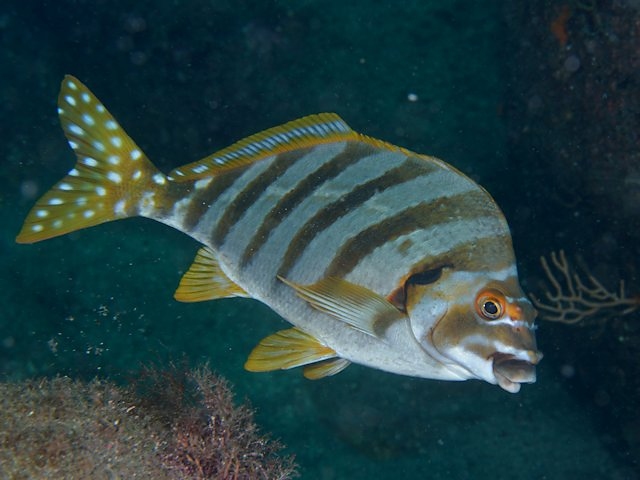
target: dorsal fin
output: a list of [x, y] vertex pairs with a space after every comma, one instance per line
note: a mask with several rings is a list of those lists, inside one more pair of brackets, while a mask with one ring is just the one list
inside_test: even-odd
[[321, 113], [307, 116], [263, 131], [245, 138], [224, 149], [219, 151], [200, 160], [175, 169], [169, 174], [169, 178], [179, 181], [186, 180], [193, 180], [214, 175], [232, 169], [248, 165], [254, 162], [270, 156], [300, 148], [310, 147], [318, 144], [360, 139], [360, 135], [355, 132], [335, 113]]
[[189, 269], [183, 276], [180, 282], [179, 286], [174, 295], [175, 299], [182, 302], [194, 302], [233, 297], [249, 297], [249, 295], [240, 287], [228, 278], [222, 270], [213, 251], [207, 247], [203, 247], [198, 251], [193, 263]]

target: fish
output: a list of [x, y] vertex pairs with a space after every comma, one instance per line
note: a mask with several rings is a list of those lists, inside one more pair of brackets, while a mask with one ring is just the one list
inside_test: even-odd
[[256, 133], [202, 159], [164, 173], [158, 170], [85, 84], [69, 74], [63, 79], [58, 99], [58, 114], [65, 136], [77, 159], [74, 167], [33, 205], [15, 241], [28, 244], [118, 219], [139, 216], [158, 221], [187, 234], [201, 245], [190, 268], [183, 274], [174, 296], [177, 301], [194, 302], [244, 296], [264, 303], [292, 325], [259, 341], [243, 367], [254, 373], [301, 367], [305, 378], [318, 379], [337, 374], [353, 363], [400, 375], [445, 381], [482, 380], [515, 394], [523, 384], [536, 382], [536, 366], [543, 356], [535, 344], [536, 311], [520, 287], [510, 230], [503, 214], [487, 190], [446, 162], [355, 132], [335, 113], [314, 114]]

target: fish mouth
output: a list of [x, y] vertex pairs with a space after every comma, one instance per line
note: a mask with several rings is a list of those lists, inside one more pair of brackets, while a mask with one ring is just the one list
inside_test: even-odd
[[520, 389], [521, 383], [534, 383], [536, 380], [536, 372], [535, 365], [541, 360], [542, 356], [541, 352], [525, 351], [518, 355], [508, 354], [496, 352], [492, 355], [493, 361], [493, 372], [498, 385], [505, 390], [511, 393], [517, 393]]

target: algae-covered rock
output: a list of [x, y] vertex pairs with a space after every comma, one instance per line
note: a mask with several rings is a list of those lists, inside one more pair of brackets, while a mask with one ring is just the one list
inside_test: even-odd
[[205, 368], [191, 371], [171, 370], [165, 373], [147, 369], [142, 380], [136, 380], [136, 387], [122, 388], [108, 382], [97, 380], [87, 383], [66, 378], [43, 379], [0, 384], [0, 478], [111, 479], [121, 478], [188, 479], [285, 479], [296, 475], [292, 457], [277, 457], [281, 445], [261, 435], [253, 420], [253, 412], [247, 405], [235, 406], [231, 392], [226, 382]]

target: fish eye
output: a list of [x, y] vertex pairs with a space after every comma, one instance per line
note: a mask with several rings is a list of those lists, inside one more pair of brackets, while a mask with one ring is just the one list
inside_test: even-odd
[[505, 298], [500, 292], [493, 290], [485, 290], [478, 295], [476, 302], [476, 312], [482, 317], [487, 320], [494, 320], [500, 318], [505, 311]]

